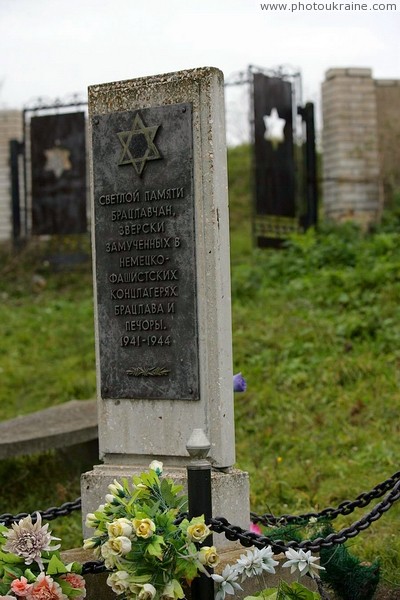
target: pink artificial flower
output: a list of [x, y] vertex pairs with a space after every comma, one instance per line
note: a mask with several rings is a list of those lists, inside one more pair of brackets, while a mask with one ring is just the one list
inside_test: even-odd
[[27, 579], [23, 576], [21, 576], [20, 579], [16, 579], [12, 581], [11, 586], [11, 590], [15, 595], [20, 597], [24, 597], [30, 594], [32, 586], [32, 584], [29, 584]]
[[251, 523], [250, 526], [250, 531], [257, 534], [262, 534], [262, 531], [258, 524]]
[[54, 582], [52, 578], [41, 571], [36, 581], [32, 586], [32, 588], [29, 594], [26, 598], [29, 600], [68, 600], [66, 595], [62, 591], [61, 587], [58, 583]]
[[81, 575], [74, 573], [67, 573], [60, 576], [59, 579], [62, 579], [69, 583], [70, 586], [75, 589], [79, 589], [82, 591], [81, 595], [74, 597], [74, 600], [81, 600], [86, 597], [86, 588], [85, 579]]

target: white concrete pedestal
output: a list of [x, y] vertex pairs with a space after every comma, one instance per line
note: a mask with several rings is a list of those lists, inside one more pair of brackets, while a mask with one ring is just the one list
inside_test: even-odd
[[[249, 530], [250, 522], [249, 491], [249, 481], [247, 473], [236, 469], [231, 469], [227, 472], [212, 471], [212, 511], [214, 517], [224, 517], [231, 523]], [[83, 474], [81, 479], [82, 509], [84, 537], [89, 537], [93, 534], [93, 530], [86, 528], [84, 524], [87, 513], [95, 511], [99, 505], [104, 503], [108, 485], [116, 479], [120, 481], [123, 477], [129, 480], [135, 475], [140, 475], [146, 468], [138, 468], [134, 466], [96, 465], [92, 471]], [[164, 471], [163, 476], [171, 478], [178, 484], [183, 485], [186, 493], [187, 478], [186, 469], [180, 468], [168, 468]], [[214, 545], [220, 549], [232, 549], [240, 544], [227, 540], [223, 534], [214, 534]]]

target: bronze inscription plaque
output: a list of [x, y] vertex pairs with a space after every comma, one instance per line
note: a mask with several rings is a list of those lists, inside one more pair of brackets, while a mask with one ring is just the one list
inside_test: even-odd
[[198, 358], [193, 172], [192, 111], [190, 104], [183, 103], [92, 117], [93, 149], [95, 263], [96, 268], [98, 335], [102, 398], [199, 400], [199, 375]]

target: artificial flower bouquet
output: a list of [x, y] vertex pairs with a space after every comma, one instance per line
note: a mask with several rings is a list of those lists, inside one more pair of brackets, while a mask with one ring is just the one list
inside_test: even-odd
[[233, 565], [226, 565], [221, 574], [212, 574], [211, 576], [216, 583], [216, 591], [215, 600], [224, 600], [227, 594], [233, 595], [237, 592], [243, 590], [240, 584], [249, 578], [255, 578], [260, 589], [254, 596], [246, 596], [243, 600], [258, 600], [266, 598], [270, 600], [321, 600], [323, 592], [317, 571], [323, 568], [316, 564], [318, 558], [311, 555], [310, 551], [290, 549], [284, 553], [288, 560], [282, 564], [282, 568], [290, 568], [292, 574], [296, 573], [300, 576], [308, 574], [317, 584], [318, 592], [312, 591], [297, 581], [290, 584], [280, 580], [278, 587], [270, 587], [266, 578], [267, 574], [276, 574], [275, 568], [279, 563], [274, 556], [271, 545], [260, 549], [248, 549], [246, 554], [242, 554]]
[[10, 529], [0, 524], [0, 600], [15, 600], [16, 598], [30, 600], [82, 600], [86, 595], [85, 581], [81, 574], [82, 566], [75, 562], [66, 565], [61, 559], [58, 550], [61, 544], [51, 545], [51, 541], [59, 539], [52, 536], [47, 524], [43, 526], [40, 513], [36, 513], [36, 521], [28, 516], [13, 524]]
[[[96, 512], [87, 515], [86, 526], [95, 529], [94, 535], [84, 541], [84, 548], [93, 550], [96, 558], [104, 560], [106, 568], [111, 572], [107, 579], [107, 583], [115, 593], [129, 600], [177, 600], [185, 597], [184, 586], [201, 573], [209, 574], [206, 568], [218, 566], [219, 558], [214, 546], [199, 546], [211, 533], [202, 516], [190, 519], [178, 517], [187, 510], [187, 497], [182, 494], [182, 488], [169, 479], [162, 477], [162, 463], [153, 461], [148, 472], [134, 477], [131, 484], [125, 479], [120, 483], [116, 480], [110, 485], [105, 504], [101, 505]], [[220, 574], [210, 574], [216, 585], [216, 600], [224, 600], [226, 595], [242, 591], [240, 584], [247, 578], [256, 577], [260, 580], [260, 591], [257, 597], [267, 597], [273, 600], [284, 600], [292, 598], [303, 598], [307, 600], [318, 600], [320, 595], [310, 591], [299, 583], [288, 585], [283, 582], [276, 588], [268, 588], [264, 580], [265, 574], [273, 574], [278, 563], [270, 546], [260, 550], [255, 548], [241, 555], [234, 565], [227, 565]], [[309, 574], [315, 579], [320, 568], [316, 563], [317, 559], [308, 551], [289, 549], [286, 553], [287, 561], [282, 565], [301, 575]]]
[[133, 477], [132, 484], [125, 479], [120, 483], [116, 480], [109, 486], [105, 504], [101, 505], [96, 512], [86, 515], [86, 526], [95, 529], [94, 535], [84, 541], [84, 548], [93, 550], [96, 558], [104, 560], [105, 565], [111, 572], [107, 579], [107, 583], [115, 593], [121, 595], [129, 600], [169, 600], [182, 599], [185, 595], [183, 587], [202, 572], [207, 572], [206, 567], [215, 567], [219, 561], [215, 547], [209, 546], [198, 547], [211, 533], [202, 516], [190, 519], [177, 517], [187, 510], [187, 497], [182, 494], [182, 486], [178, 486], [170, 479], [162, 477], [162, 462], [153, 461], [148, 472]]

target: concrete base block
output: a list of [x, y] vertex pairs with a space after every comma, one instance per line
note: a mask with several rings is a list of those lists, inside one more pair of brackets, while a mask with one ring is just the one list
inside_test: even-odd
[[[249, 487], [248, 473], [235, 469], [231, 469], [227, 472], [212, 470], [212, 511], [214, 517], [224, 517], [232, 524], [237, 525], [247, 530], [250, 524]], [[87, 513], [94, 512], [100, 504], [105, 503], [105, 496], [108, 492], [108, 485], [116, 479], [120, 481], [123, 477], [129, 480], [135, 475], [139, 475], [144, 471], [143, 467], [107, 465], [95, 465], [92, 471], [82, 474], [81, 481], [82, 512], [83, 522], [83, 538], [89, 537], [93, 534], [93, 530], [86, 528], [84, 523]], [[173, 479], [176, 483], [183, 486], [186, 492], [187, 486], [187, 478], [186, 469], [178, 468], [165, 468], [163, 476]], [[239, 542], [232, 542], [226, 539], [225, 534], [214, 534], [214, 544], [219, 549], [231, 549], [240, 546]]]

